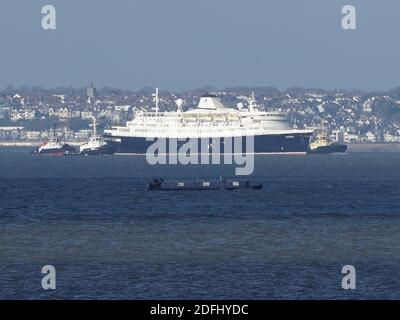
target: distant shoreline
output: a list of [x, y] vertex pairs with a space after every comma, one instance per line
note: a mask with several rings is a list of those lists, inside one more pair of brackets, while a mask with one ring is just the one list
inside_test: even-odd
[[42, 143], [38, 142], [0, 142], [0, 147], [35, 147], [40, 145]]
[[[16, 142], [0, 142], [0, 147], [37, 147], [44, 143], [42, 142], [35, 142], [23, 141], [20, 141]], [[78, 146], [83, 143], [81, 142], [66, 142], [69, 144], [73, 146]]]
[[347, 152], [351, 153], [364, 152], [400, 152], [400, 143], [356, 143], [354, 144], [347, 144]]

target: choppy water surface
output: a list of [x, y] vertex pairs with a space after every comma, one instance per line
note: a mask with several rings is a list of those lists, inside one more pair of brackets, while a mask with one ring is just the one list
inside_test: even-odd
[[[323, 156], [257, 156], [252, 179], [265, 184], [262, 191], [146, 192], [146, 183], [155, 177], [208, 177], [233, 176], [235, 168], [228, 166], [149, 166], [141, 156], [72, 157], [32, 157], [23, 149], [0, 149], [0, 298], [69, 298], [188, 299], [231, 299], [370, 298], [400, 298], [400, 153], [354, 154]], [[49, 263], [57, 268], [57, 290], [45, 292], [41, 286], [41, 267]], [[341, 267], [348, 264], [355, 265], [357, 272], [357, 290], [347, 292], [341, 288]]]

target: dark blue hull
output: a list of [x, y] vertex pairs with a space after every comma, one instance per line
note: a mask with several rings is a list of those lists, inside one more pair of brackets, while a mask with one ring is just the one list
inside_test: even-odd
[[[254, 153], [307, 153], [310, 139], [312, 132], [301, 133], [297, 133], [270, 135], [260, 135], [254, 137]], [[104, 136], [111, 143], [115, 145], [116, 149], [115, 153], [130, 154], [145, 154], [150, 145], [154, 144], [154, 141], [147, 141], [146, 138], [134, 137], [116, 137]], [[220, 153], [225, 153], [224, 144], [225, 138], [221, 138], [222, 143], [220, 143]], [[242, 146], [243, 154], [246, 149], [246, 139], [242, 138]], [[186, 141], [178, 141], [178, 150], [185, 142]], [[170, 153], [169, 147], [169, 143], [167, 143], [167, 153]], [[211, 144], [212, 139], [209, 139], [209, 143]], [[210, 148], [209, 153], [213, 152]]]
[[309, 153], [312, 154], [321, 154], [340, 153], [345, 153], [347, 149], [347, 146], [345, 145], [334, 144], [332, 145], [319, 147], [314, 150], [309, 150]]

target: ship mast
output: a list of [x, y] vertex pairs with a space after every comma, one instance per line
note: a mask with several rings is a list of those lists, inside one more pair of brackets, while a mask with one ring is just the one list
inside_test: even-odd
[[97, 118], [93, 117], [93, 135], [96, 136], [96, 119]]
[[156, 116], [158, 116], [159, 103], [158, 92], [159, 94], [158, 86], [156, 89], [155, 99], [156, 107], [155, 105]]
[[56, 135], [56, 124], [54, 121], [53, 128], [53, 141], [58, 142], [58, 139]]
[[256, 107], [256, 103], [255, 94], [253, 90], [250, 100], [249, 98], [249, 111], [255, 111]]

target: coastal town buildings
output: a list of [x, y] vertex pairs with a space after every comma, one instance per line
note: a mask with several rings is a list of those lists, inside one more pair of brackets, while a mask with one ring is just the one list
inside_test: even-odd
[[[211, 91], [219, 95], [227, 106], [242, 108], [247, 106], [249, 97], [253, 90], [261, 109], [285, 111], [295, 128], [322, 128], [328, 131], [332, 140], [342, 143], [395, 143], [400, 141], [400, 89], [394, 89], [387, 92], [370, 93], [339, 91], [327, 91], [316, 89], [308, 89], [294, 88], [282, 91], [270, 87], [260, 88], [249, 88], [242, 87], [221, 90], [210, 88], [177, 93], [164, 91], [159, 92], [159, 109], [175, 111], [177, 107], [176, 100], [180, 100], [180, 108], [187, 109], [196, 106], [202, 94]], [[104, 88], [97, 91], [92, 82], [84, 89], [67, 88], [47, 90], [38, 88], [28, 90], [16, 89], [0, 91], [0, 141], [15, 140], [40, 141], [47, 137], [50, 130], [56, 122], [61, 134], [71, 140], [86, 139], [93, 118], [97, 119], [99, 131], [110, 125], [121, 124], [131, 119], [138, 110], [154, 110], [155, 100], [153, 89], [147, 88], [137, 91], [124, 91], [116, 89]]]

